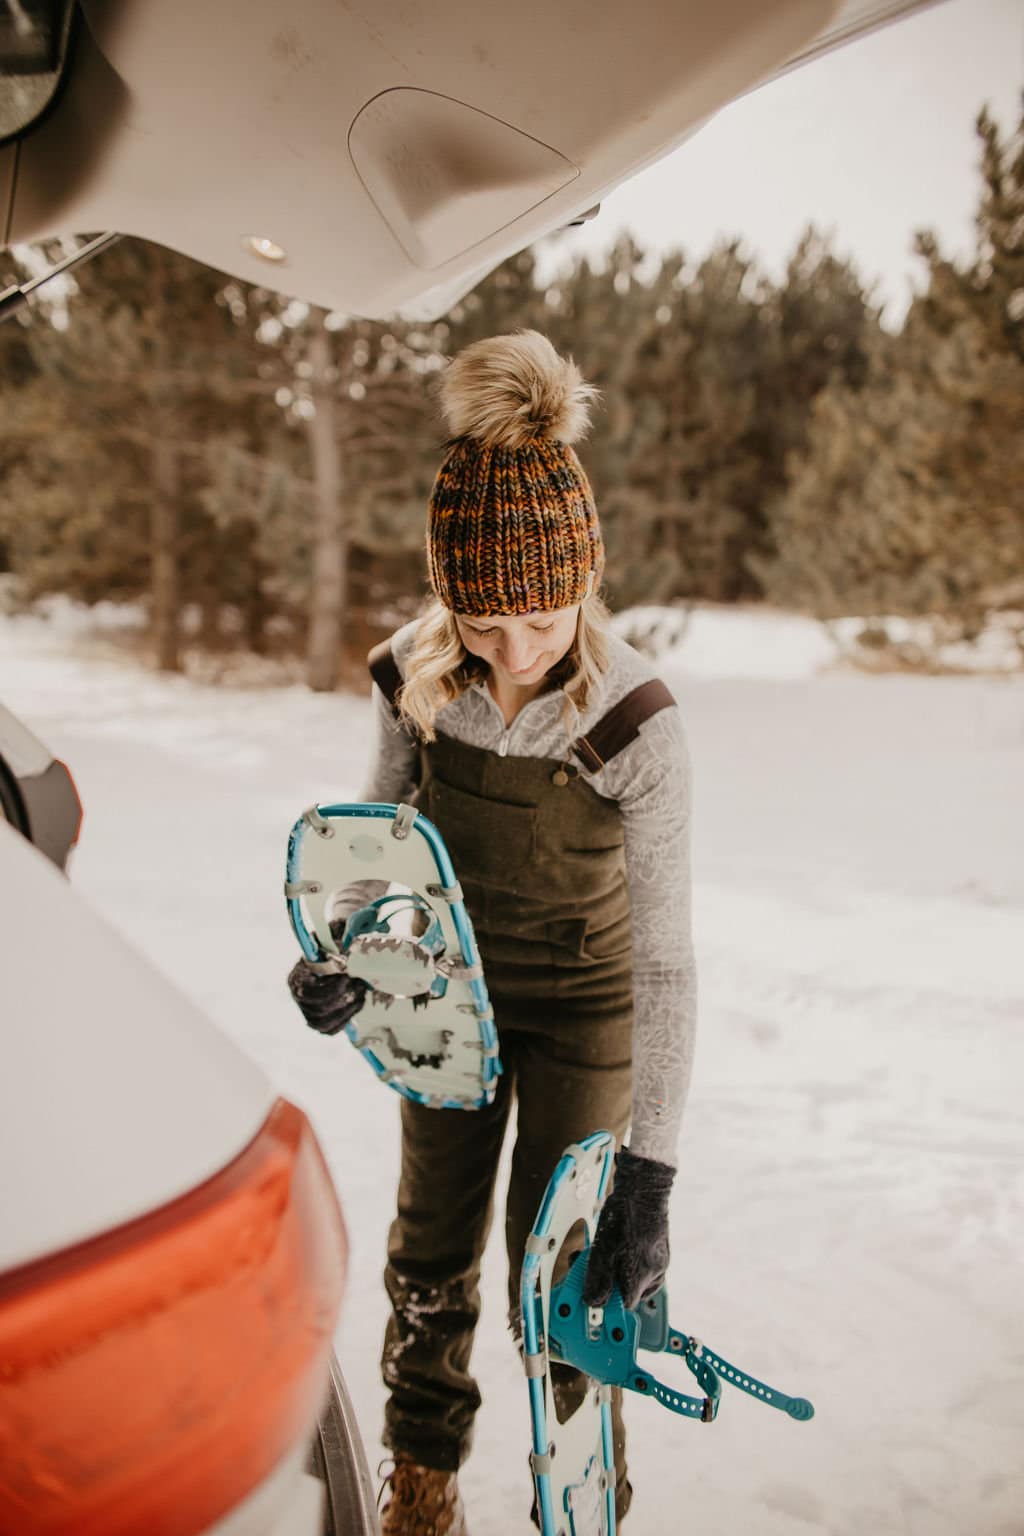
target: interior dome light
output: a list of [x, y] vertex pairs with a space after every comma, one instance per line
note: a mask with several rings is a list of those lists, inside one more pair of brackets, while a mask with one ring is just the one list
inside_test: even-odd
[[287, 253], [279, 244], [267, 237], [251, 235], [244, 238], [243, 245], [249, 252], [258, 256], [267, 261], [278, 263], [285, 261]]

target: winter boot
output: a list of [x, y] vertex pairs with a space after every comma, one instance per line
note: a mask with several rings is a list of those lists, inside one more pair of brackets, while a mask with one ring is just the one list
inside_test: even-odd
[[466, 1536], [465, 1513], [455, 1473], [425, 1467], [405, 1458], [398, 1458], [391, 1473], [385, 1478], [381, 1493], [386, 1487], [391, 1495], [382, 1509], [381, 1536]]

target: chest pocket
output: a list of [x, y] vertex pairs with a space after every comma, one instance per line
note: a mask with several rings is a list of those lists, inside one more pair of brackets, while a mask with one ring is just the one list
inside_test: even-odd
[[425, 786], [419, 805], [439, 829], [452, 856], [456, 870], [465, 879], [498, 889], [515, 892], [519, 888], [521, 875], [532, 866], [537, 856], [537, 811], [535, 806], [517, 804], [476, 794], [433, 776]]

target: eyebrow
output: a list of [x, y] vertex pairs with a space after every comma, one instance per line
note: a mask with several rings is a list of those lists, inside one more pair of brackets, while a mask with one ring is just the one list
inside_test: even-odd
[[[489, 618], [465, 616], [459, 616], [461, 622], [466, 624], [470, 627], [496, 627], [496, 622], [494, 618]], [[517, 616], [528, 619], [531, 624], [546, 622], [553, 622], [553, 614], [540, 613]]]

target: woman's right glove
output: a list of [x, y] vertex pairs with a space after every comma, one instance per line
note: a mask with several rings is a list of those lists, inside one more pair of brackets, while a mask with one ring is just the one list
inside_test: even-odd
[[[310, 1028], [327, 1035], [333, 1035], [341, 1031], [363, 1006], [369, 986], [366, 981], [343, 972], [317, 972], [305, 958], [301, 958], [288, 975], [288, 986], [292, 996]], [[344, 923], [330, 923], [332, 934], [338, 941], [344, 930]]]

